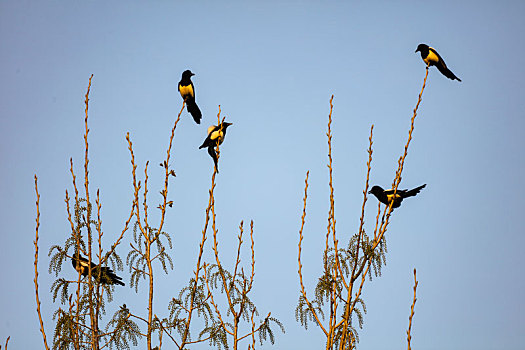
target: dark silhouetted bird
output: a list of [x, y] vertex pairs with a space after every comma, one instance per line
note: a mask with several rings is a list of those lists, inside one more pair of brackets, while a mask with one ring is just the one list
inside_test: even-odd
[[452, 80], [456, 80], [461, 81], [453, 72], [449, 70], [444, 61], [435, 49], [425, 44], [419, 44], [415, 52], [420, 52], [423, 60], [427, 65], [432, 66], [436, 66], [437, 68], [443, 75]]
[[427, 185], [424, 184], [411, 190], [403, 190], [397, 189], [394, 200], [394, 189], [385, 190], [377, 185], [373, 186], [368, 193], [376, 196], [379, 201], [384, 204], [388, 206], [391, 202], [393, 200], [392, 208], [396, 208], [400, 206], [403, 199], [409, 197], [417, 195], [420, 191], [422, 189]]
[[191, 80], [191, 76], [196, 75], [189, 70], [185, 70], [182, 74], [181, 80], [178, 85], [178, 89], [184, 101], [186, 102], [187, 110], [192, 116], [196, 123], [199, 124], [202, 117], [202, 114], [200, 110], [195, 101], [195, 89], [193, 84]]
[[[91, 272], [93, 277], [97, 282], [108, 285], [113, 285], [115, 284], [124, 286], [125, 285], [121, 280], [123, 279], [118, 276], [108, 267], [104, 266], [99, 271], [99, 266], [91, 262]], [[84, 277], [88, 276], [89, 272], [89, 260], [83, 257], [76, 253], [72, 259], [71, 259], [73, 267]]]
[[227, 128], [233, 123], [224, 122], [217, 126], [213, 125], [208, 128], [207, 133], [208, 133], [207, 137], [199, 148], [200, 149], [207, 147], [209, 155], [211, 156], [214, 162], [217, 173], [219, 172], [218, 165], [218, 161], [215, 149], [217, 142], [220, 146], [224, 140], [226, 134]]

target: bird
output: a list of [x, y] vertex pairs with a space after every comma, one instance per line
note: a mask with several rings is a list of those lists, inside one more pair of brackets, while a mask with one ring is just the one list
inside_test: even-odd
[[445, 62], [435, 49], [425, 44], [419, 44], [415, 52], [420, 52], [423, 60], [428, 66], [436, 66], [439, 71], [446, 77], [452, 80], [457, 80], [461, 83], [461, 79], [456, 76], [453, 72], [449, 70], [445, 63]]
[[220, 145], [224, 140], [226, 133], [228, 127], [234, 124], [226, 122], [224, 122], [217, 125], [213, 125], [208, 128], [207, 133], [207, 137], [199, 148], [200, 149], [207, 147], [208, 149], [208, 153], [212, 158], [214, 162], [217, 173], [219, 173], [217, 156], [215, 150], [217, 143]]
[[393, 199], [392, 208], [398, 208], [403, 200], [403, 199], [417, 195], [421, 190], [427, 186], [424, 184], [411, 190], [402, 190], [398, 189], [395, 194], [395, 200], [394, 197], [394, 189], [385, 190], [377, 185], [373, 186], [368, 193], [373, 195], [382, 203], [389, 206]]
[[[91, 262], [91, 273], [97, 282], [108, 285], [119, 285], [124, 286], [125, 284], [122, 280], [122, 278], [118, 276], [108, 267], [104, 266], [99, 271], [99, 266]], [[89, 272], [89, 263], [88, 259], [84, 258], [80, 254], [76, 253], [71, 259], [72, 264], [75, 269], [84, 277], [88, 276]]]
[[190, 70], [186, 70], [182, 73], [182, 77], [178, 85], [178, 90], [186, 104], [188, 113], [190, 113], [197, 124], [199, 124], [202, 117], [202, 114], [200, 110], [195, 101], [195, 89], [193, 84], [190, 78], [194, 75]]

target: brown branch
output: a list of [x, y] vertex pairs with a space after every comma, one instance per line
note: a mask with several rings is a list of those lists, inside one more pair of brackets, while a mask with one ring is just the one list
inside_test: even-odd
[[412, 319], [414, 315], [414, 310], [415, 304], [417, 300], [416, 296], [416, 292], [418, 284], [418, 282], [416, 278], [416, 270], [414, 267], [414, 283], [413, 292], [414, 290], [413, 302], [411, 306], [411, 312], [409, 318], [409, 326], [407, 332], [407, 334], [408, 350], [411, 350], [411, 333]]
[[204, 273], [204, 277], [206, 284], [207, 289], [208, 291], [208, 295], [210, 295], [210, 300], [221, 323], [221, 327], [230, 335], [234, 335], [234, 333], [228, 330], [222, 318], [222, 316], [218, 307], [214, 300], [213, 295], [211, 292], [211, 289], [209, 285], [207, 273], [206, 269], [207, 265], [205, 264], [204, 263], [203, 269]]
[[[39, 220], [40, 219], [39, 202], [40, 196], [38, 192], [37, 180], [38, 180], [36, 175], [34, 175], [35, 185], [35, 190], [37, 198], [36, 203], [37, 214], [36, 221], [36, 225], [35, 232], [36, 232], [34, 244], [35, 248], [35, 259], [34, 263], [35, 271], [35, 277], [34, 279], [37, 308], [37, 313], [39, 318], [40, 326], [40, 330], [42, 334], [43, 338], [44, 345], [46, 350], [50, 350], [48, 346], [41, 313], [40, 307], [40, 303], [38, 289], [38, 241], [39, 235], [38, 237], [40, 223]], [[9, 340], [8, 336], [5, 347], [7, 350], [7, 344]]]
[[332, 216], [333, 202], [333, 197], [332, 174], [332, 167], [331, 144], [331, 137], [332, 139], [331, 130], [331, 126], [332, 118], [331, 118], [333, 106], [332, 102], [333, 100], [333, 94], [330, 100], [330, 110], [328, 118], [329, 118], [328, 123], [328, 130], [326, 134], [327, 138], [328, 146], [328, 152], [329, 164], [327, 165], [329, 169], [329, 176], [330, 198], [330, 206], [328, 216], [327, 234], [326, 235], [324, 257], [324, 265], [325, 273], [328, 273], [328, 265], [327, 267], [328, 260], [329, 238], [331, 231], [333, 215]]
[[[231, 295], [230, 290], [227, 285], [227, 280], [223, 270], [218, 251], [218, 240], [217, 238], [218, 230], [216, 226], [216, 222], [215, 205], [214, 198], [212, 198], [211, 207], [212, 230], [213, 234], [213, 249], [216, 261], [226, 295], [230, 311], [234, 319], [234, 328], [235, 326], [234, 335], [234, 348], [237, 340], [236, 338], [236, 334], [238, 318], [241, 315], [235, 311]], [[216, 150], [217, 154], [217, 159], [219, 159], [219, 142], [217, 142]], [[220, 122], [220, 116], [221, 110], [219, 104], [219, 111], [217, 117]], [[213, 173], [212, 177], [213, 179], [217, 171], [216, 166]], [[233, 276], [232, 284], [234, 284], [236, 276]]]
[[[220, 261], [218, 250], [218, 240], [217, 238], [218, 230], [216, 226], [216, 216], [215, 211], [214, 200], [213, 198], [211, 209], [212, 226], [213, 238], [213, 249], [215, 257], [219, 272], [221, 276], [223, 287], [225, 291], [230, 311], [234, 319], [236, 319], [238, 315], [234, 308], [231, 296], [230, 290], [227, 285], [226, 277], [223, 270], [222, 265]], [[233, 278], [232, 284], [235, 283], [235, 275]], [[214, 174], [216, 173], [216, 169], [214, 169]]]
[[[238, 341], [240, 341], [243, 339], [244, 339], [249, 336], [253, 336], [251, 337], [253, 338], [255, 333], [257, 332], [264, 326], [265, 322], [263, 322], [258, 326], [260, 327], [254, 328], [253, 322], [252, 325], [252, 331], [249, 332], [242, 336], [243, 337], [238, 338]], [[270, 311], [265, 319], [266, 320], [271, 316], [271, 312]], [[253, 317], [253, 311], [252, 313], [252, 319]], [[254, 338], [253, 340], [252, 338], [252, 342], [254, 342]], [[252, 348], [255, 349], [255, 347]]]
[[[190, 306], [186, 320], [184, 332], [181, 340], [181, 344], [180, 349], [183, 349], [187, 341], [189, 335], [190, 327], [191, 322], [194, 308], [195, 296], [197, 288], [200, 273], [201, 269], [206, 268], [207, 265], [201, 266], [203, 252], [205, 243], [207, 239], [206, 234], [209, 223], [210, 217], [210, 213], [211, 209], [214, 204], [214, 193], [215, 185], [216, 169], [214, 168], [211, 181], [211, 186], [209, 190], [209, 200], [208, 205], [206, 209], [205, 216], [205, 220], [204, 227], [202, 231], [202, 236], [201, 241], [199, 247], [199, 252], [196, 266], [194, 283], [192, 289], [190, 301]], [[219, 116], [220, 114], [220, 105], [219, 107]], [[184, 103], [183, 106], [184, 109]]]
[[[429, 70], [427, 64], [426, 71], [423, 83], [422, 88], [418, 96], [418, 100], [414, 109], [412, 118], [408, 135], [407, 143], [405, 144], [404, 151], [403, 155], [399, 158], [398, 163], [398, 168], [396, 172], [395, 177], [392, 184], [392, 188], [394, 191], [394, 199], [399, 185], [402, 179], [402, 172], [404, 167], [404, 163], [407, 156], [410, 143], [412, 139], [412, 135], [415, 127], [415, 121], [417, 114], [418, 109], [420, 104], [422, 100], [422, 96], [425, 88]], [[389, 206], [385, 209], [386, 219], [380, 227], [378, 238], [376, 241], [375, 246], [377, 246], [385, 233], [389, 224], [389, 220], [392, 210], [393, 200]]]
[[166, 152], [166, 160], [164, 161], [165, 175], [164, 184], [164, 188], [162, 192], [163, 202], [161, 205], [161, 220], [159, 225], [158, 232], [161, 232], [164, 224], [165, 218], [165, 214], [167, 202], [168, 189], [169, 175], [170, 177], [169, 163], [171, 155], [172, 146], [176, 128], [180, 120], [182, 113], [184, 109], [185, 102], [184, 101], [182, 107], [174, 124], [171, 131], [171, 134], [168, 148]]
[[233, 288], [237, 273], [237, 270], [240, 263], [240, 253], [243, 241], [242, 239], [243, 233], [243, 221], [240, 222], [239, 228], [240, 232], [238, 236], [238, 242], [237, 255], [234, 269], [233, 278], [233, 279], [230, 285], [230, 292], [232, 288]]
[[256, 344], [255, 337], [255, 329], [254, 316], [255, 310], [252, 310], [251, 318], [252, 332], [251, 331], [252, 338], [252, 342], [251, 349], [254, 350], [255, 350], [255, 342]]
[[303, 213], [301, 219], [301, 226], [299, 232], [298, 255], [298, 271], [301, 289], [301, 293], [317, 323], [327, 337], [328, 337], [328, 333], [322, 324], [316, 312], [308, 298], [305, 289], [303, 281], [302, 270], [301, 255], [302, 249], [303, 231], [306, 217], [306, 213], [307, 195], [308, 185], [309, 171], [307, 171], [305, 181], [305, 185], [303, 203]]
[[[96, 230], [98, 234], [98, 258], [99, 262], [98, 266], [102, 266], [101, 262], [102, 258], [102, 240], [103, 232], [101, 227], [102, 223], [100, 212], [101, 208], [100, 198], [99, 194], [99, 190], [97, 188], [96, 201], [97, 211], [97, 215]], [[99, 317], [99, 314], [103, 296], [104, 292], [104, 288], [101, 288], [101, 284], [97, 282], [96, 289], [96, 309], [95, 316], [98, 321]], [[100, 282], [102, 274], [102, 268], [98, 268], [98, 279]], [[100, 335], [98, 329], [96, 330], [97, 340], [98, 345], [98, 340]]]
[[372, 156], [373, 152], [372, 148], [373, 142], [373, 131], [374, 125], [372, 125], [370, 130], [368, 154], [369, 155], [367, 163], [367, 172], [365, 184], [365, 188], [363, 191], [363, 202], [361, 210], [360, 225], [359, 224], [356, 254], [350, 279], [350, 283], [346, 288], [348, 292], [347, 295], [347, 299], [345, 303], [345, 312], [342, 320], [334, 327], [337, 328], [341, 323], [343, 324], [341, 340], [340, 342], [339, 349], [342, 350], [346, 342], [346, 336], [350, 321], [351, 313], [353, 310], [350, 306], [355, 278], [354, 278], [359, 259], [360, 246], [364, 230], [363, 230], [365, 214], [365, 205], [367, 201], [367, 196], [369, 185], [369, 177], [371, 169]]
[[[139, 316], [129, 313], [129, 317], [133, 317], [138, 319], [146, 323], [147, 324], [148, 322], [149, 321]], [[142, 334], [140, 335], [146, 336], [146, 334]]]
[[91, 264], [93, 260], [92, 253], [92, 237], [91, 226], [89, 221], [91, 217], [91, 209], [89, 191], [89, 172], [88, 168], [89, 162], [89, 148], [88, 137], [89, 133], [88, 120], [89, 100], [89, 96], [93, 74], [89, 77], [89, 81], [87, 91], [85, 97], [85, 126], [84, 141], [85, 145], [84, 168], [84, 183], [87, 213], [86, 217], [83, 218], [86, 222], [86, 226], [88, 237], [88, 252], [87, 250], [88, 265], [89, 301], [90, 319], [92, 332], [91, 341], [92, 349], [98, 349], [97, 336], [98, 324], [98, 320], [95, 315], [95, 311], [93, 308], [93, 302], [92, 297], [93, 293], [92, 272]]
[[255, 253], [254, 244], [253, 231], [254, 233], [253, 226], [253, 220], [251, 220], [250, 225], [250, 229], [251, 249], [251, 259], [252, 257], [251, 269], [250, 282], [247, 290], [247, 294], [252, 288], [253, 282], [254, 281], [255, 269]]
[[[218, 106], [219, 110], [217, 116], [218, 124], [216, 124], [220, 127], [219, 134], [222, 134], [223, 132], [223, 125], [225, 118], [224, 116], [222, 119], [222, 123], [220, 117], [221, 111], [221, 107], [220, 105]], [[219, 143], [221, 142], [216, 142], [216, 150], [215, 148], [216, 154], [217, 162], [217, 167], [218, 167], [220, 156], [220, 147]], [[214, 169], [217, 170], [215, 166], [214, 164]], [[226, 135], [223, 135], [223, 139], [225, 136]], [[220, 138], [216, 139], [219, 140]]]
[[[330, 205], [328, 217], [327, 233], [326, 237], [325, 254], [325, 273], [330, 274], [332, 281], [332, 289], [330, 293], [330, 308], [329, 331], [327, 338], [326, 349], [331, 349], [334, 342], [335, 332], [334, 326], [336, 322], [338, 304], [337, 299], [337, 288], [338, 278], [340, 278], [345, 288], [348, 288], [340, 262], [339, 257], [338, 241], [336, 237], [336, 233], [335, 202], [333, 180], [333, 169], [332, 146], [332, 134], [331, 129], [333, 105], [333, 100], [334, 96], [332, 95], [330, 99], [330, 110], [328, 119], [328, 130], [326, 134], [328, 146], [328, 156], [329, 162], [327, 166], [329, 170]], [[329, 246], [329, 237], [331, 233], [334, 247], [334, 266], [331, 267], [331, 271], [328, 270], [328, 261], [327, 261]]]
[[[10, 339], [10, 336], [8, 336], [6, 340], [5, 346], [5, 350], [7, 350], [8, 343]], [[1, 350], [1, 346], [0, 344], [0, 348]]]
[[189, 341], [185, 343], [187, 344], [195, 344], [203, 342], [208, 340], [211, 339], [211, 336], [208, 336], [208, 337], [200, 339], [193, 341]]
[[148, 207], [147, 202], [148, 186], [148, 169], [149, 161], [146, 161], [145, 167], [144, 170], [144, 177], [145, 175], [144, 182], [143, 202], [144, 218], [144, 223], [145, 231], [143, 231], [143, 234], [146, 241], [150, 240], [149, 239], [149, 234], [148, 227], [149, 229], [148, 216]]
[[[161, 329], [161, 335], [163, 331], [165, 333], [169, 336], [169, 337], [174, 343], [178, 348], [180, 348], [178, 343], [164, 327], [162, 324], [163, 323], [159, 321], [159, 322]], [[158, 318], [157, 315], [155, 313], [155, 318], [159, 319]], [[162, 340], [160, 346], [159, 344], [159, 349], [161, 348]]]
[[[80, 310], [78, 306], [80, 303], [81, 274], [81, 271], [79, 268], [77, 275], [76, 303], [77, 306], [75, 318], [76, 318], [75, 324], [76, 326], [74, 330], [74, 347], [78, 350], [80, 347], [79, 343], [80, 339], [79, 331], [80, 331], [78, 326], [80, 318]], [[80, 232], [76, 232], [75, 224], [73, 222], [70, 205], [70, 200], [67, 189], [66, 191], [66, 196], [65, 200], [67, 209], [68, 219], [70, 223], [72, 235], [76, 238], [76, 248], [79, 253], [83, 250], [80, 244]], [[76, 184], [76, 178], [73, 167], [73, 161], [70, 157], [70, 172], [72, 176], [72, 181], [75, 192], [75, 205], [78, 205], [79, 201], [78, 190]]]
[[422, 100], [422, 96], [426, 85], [426, 81], [428, 76], [429, 68], [427, 64], [426, 72], [423, 83], [422, 88], [419, 94], [417, 103], [413, 111], [413, 115], [411, 121], [411, 125], [407, 142], [404, 149], [404, 154], [400, 158], [398, 162], [399, 166], [398, 165], [398, 170], [396, 173], [396, 177], [393, 183], [393, 189], [397, 190], [397, 187], [401, 181], [401, 174], [404, 166], [404, 162], [406, 157], [408, 153], [408, 149], [412, 138], [412, 134], [414, 129], [414, 124], [418, 109], [420, 104]]
[[[330, 203], [328, 231], [327, 235], [329, 235], [331, 230], [334, 245], [335, 253], [335, 259], [336, 265], [334, 271], [334, 280], [337, 279], [337, 275], [339, 274], [342, 280], [345, 287], [347, 287], [343, 272], [340, 264], [338, 250], [338, 240], [336, 239], [335, 228], [336, 224], [335, 213], [335, 200], [333, 183], [332, 148], [332, 138], [331, 125], [332, 121], [333, 101], [334, 96], [332, 94], [330, 101], [330, 110], [329, 114], [328, 131], [327, 133], [329, 152], [328, 151], [329, 165], [328, 163], [329, 172]], [[328, 247], [328, 236], [326, 246]]]
[[126, 136], [126, 140], [128, 141], [128, 150], [130, 151], [132, 168], [132, 182], [134, 190], [134, 194], [133, 207], [135, 210], [134, 214], [135, 214], [137, 224], [142, 234], [146, 236], [145, 230], [141, 222], [140, 215], [139, 196], [139, 192], [141, 188], [141, 184], [140, 181], [137, 182], [136, 172], [137, 166], [135, 162], [134, 154], [132, 146], [132, 142], [128, 132]]

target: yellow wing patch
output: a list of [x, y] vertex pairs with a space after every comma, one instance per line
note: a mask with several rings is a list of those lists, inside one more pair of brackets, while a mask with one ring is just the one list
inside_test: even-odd
[[187, 96], [195, 97], [194, 96], [194, 92], [191, 84], [186, 86], [179, 85], [179, 89], [180, 93], [183, 98]]
[[218, 139], [220, 145], [223, 141], [223, 132], [219, 130], [212, 132], [210, 136], [210, 139], [215, 141], [216, 140]]
[[435, 63], [439, 62], [439, 57], [436, 55], [431, 47], [429, 47], [429, 53], [425, 59], [424, 58], [424, 62], [428, 64], [431, 63]]
[[[394, 195], [393, 194], [389, 194], [388, 196], [387, 194], [387, 198], [390, 203], [393, 199], [394, 197]], [[396, 198], [399, 198], [400, 196], [397, 192], [396, 194]]]

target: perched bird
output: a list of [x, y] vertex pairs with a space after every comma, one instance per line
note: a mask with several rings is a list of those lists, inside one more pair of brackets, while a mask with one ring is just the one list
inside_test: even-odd
[[196, 123], [199, 124], [202, 117], [202, 114], [200, 110], [195, 101], [195, 89], [193, 84], [191, 80], [191, 76], [196, 75], [189, 70], [186, 70], [182, 73], [182, 77], [178, 85], [178, 89], [184, 101], [186, 102], [187, 110], [192, 116]]
[[420, 52], [423, 60], [427, 65], [432, 66], [436, 66], [441, 73], [448, 78], [452, 80], [456, 80], [461, 81], [453, 72], [448, 69], [444, 61], [434, 48], [430, 47], [425, 44], [419, 44], [415, 52]]
[[218, 161], [215, 149], [217, 142], [220, 146], [224, 140], [226, 134], [227, 128], [233, 123], [223, 122], [217, 126], [213, 125], [208, 128], [207, 133], [208, 133], [207, 137], [199, 148], [200, 149], [207, 147], [208, 149], [208, 153], [212, 158], [214, 162], [217, 173], [219, 172], [218, 165]]
[[[109, 267], [103, 267], [99, 271], [99, 266], [91, 262], [91, 272], [96, 281], [103, 284], [109, 285], [113, 285], [115, 284], [124, 286], [125, 285], [121, 280], [123, 279], [115, 274]], [[71, 260], [74, 268], [84, 277], [88, 276], [89, 272], [89, 260], [83, 257], [79, 254], [75, 254]]]
[[368, 193], [374, 195], [382, 203], [388, 206], [391, 202], [393, 200], [392, 208], [396, 208], [400, 206], [403, 199], [409, 197], [417, 195], [420, 191], [422, 189], [427, 185], [424, 184], [411, 190], [397, 190], [394, 198], [394, 189], [385, 190], [377, 185], [373, 186]]

